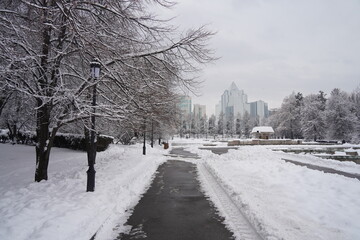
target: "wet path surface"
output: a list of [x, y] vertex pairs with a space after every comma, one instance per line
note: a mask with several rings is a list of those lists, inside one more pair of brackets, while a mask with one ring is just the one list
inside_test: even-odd
[[227, 153], [229, 149], [235, 149], [235, 150], [239, 148], [235, 147], [225, 147], [211, 148], [201, 147], [198, 149], [204, 150], [208, 150], [215, 154], [218, 154], [219, 155]]
[[177, 148], [173, 148], [170, 153], [172, 157], [173, 156], [179, 156], [183, 158], [188, 158], [199, 159], [199, 156], [198, 155], [185, 150], [183, 149], [185, 148], [179, 147], [175, 147]]
[[[129, 240], [134, 239], [169, 240], [212, 240], [233, 239], [232, 233], [228, 231], [222, 223], [222, 219], [216, 214], [216, 211], [201, 191], [196, 172], [196, 165], [188, 162], [170, 160], [159, 167], [158, 173], [149, 189], [135, 208], [133, 214], [126, 223], [132, 227], [130, 233], [126, 234], [121, 234], [117, 239]], [[170, 154], [179, 154], [173, 152]]]
[[336, 174], [351, 178], [354, 178], [360, 180], [360, 175], [354, 173], [354, 174], [337, 170], [331, 168], [323, 167], [315, 165], [304, 163], [292, 160], [282, 158], [282, 160], [300, 166], [304, 166], [310, 169], [315, 170], [321, 171], [327, 173]]

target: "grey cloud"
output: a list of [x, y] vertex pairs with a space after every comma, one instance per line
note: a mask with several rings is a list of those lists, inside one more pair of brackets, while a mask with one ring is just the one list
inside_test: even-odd
[[360, 1], [356, 0], [301, 0], [228, 0], [224, 1], [210, 0], [183, 0], [172, 10], [167, 12], [167, 16], [178, 16], [174, 22], [182, 29], [209, 24], [209, 28], [218, 32], [211, 42], [211, 47], [217, 51], [217, 56], [222, 57], [218, 62], [206, 66], [201, 77], [205, 81], [202, 88], [203, 96], [193, 99], [193, 103], [207, 104], [207, 110], [213, 113], [215, 105], [223, 92], [233, 81], [246, 92], [251, 100], [261, 99], [269, 103], [269, 107], [279, 107], [284, 97], [288, 95], [293, 91], [299, 91], [305, 94], [314, 93], [320, 90], [330, 92], [333, 88], [338, 87], [346, 91], [351, 91], [360, 85]]

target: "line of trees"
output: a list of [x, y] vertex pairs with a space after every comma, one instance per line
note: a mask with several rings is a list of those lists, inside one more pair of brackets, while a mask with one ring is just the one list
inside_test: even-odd
[[[244, 115], [242, 116], [239, 114], [235, 117], [231, 115], [227, 117], [222, 112], [217, 118], [215, 115], [211, 115], [209, 118], [196, 116], [193, 113], [187, 116], [183, 116], [183, 117], [177, 131], [180, 137], [208, 138], [249, 138], [251, 131], [254, 127], [259, 125], [259, 117], [253, 117], [246, 111]], [[265, 122], [265, 119], [261, 120]]]
[[274, 128], [276, 136], [280, 138], [291, 138], [311, 140], [334, 140], [358, 143], [360, 142], [360, 86], [351, 93], [344, 92], [337, 88], [333, 89], [327, 99], [326, 95], [322, 90], [317, 94], [311, 94], [304, 97], [302, 93], [293, 93], [284, 99], [282, 105], [268, 120], [268, 124]]
[[263, 119], [259, 119], [259, 117], [251, 117], [249, 113], [245, 112], [242, 116], [238, 115], [235, 117], [230, 115], [226, 117], [222, 112], [217, 118], [213, 115], [209, 118], [204, 117], [200, 118], [192, 114], [184, 117], [177, 129], [178, 134], [182, 137], [216, 137], [239, 138], [249, 138], [252, 128], [260, 125], [272, 126], [275, 131], [275, 138], [301, 139], [317, 141], [322, 140], [333, 140], [360, 143], [360, 86], [351, 93], [344, 92], [337, 88], [333, 89], [329, 96], [322, 91], [317, 94], [311, 94], [304, 97], [302, 93], [294, 93], [284, 98], [281, 108], [273, 110], [269, 118]]
[[[180, 35], [176, 34], [176, 28], [171, 27], [170, 22], [159, 19], [147, 10], [151, 6], [171, 7], [174, 3], [167, 0], [138, 1], [134, 0], [127, 1], [97, 0], [82, 1], [74, 0], [1, 0], [0, 8], [0, 115], [2, 127], [7, 126], [14, 134], [21, 129], [26, 130], [35, 130], [37, 138], [36, 151], [36, 164], [35, 181], [48, 180], [47, 171], [50, 153], [56, 133], [61, 129], [77, 133], [84, 132], [84, 128], [88, 127], [89, 118], [94, 114], [100, 121], [98, 128], [115, 132], [114, 127], [123, 133], [132, 134], [148, 131], [150, 125], [163, 129], [165, 125], [174, 126], [178, 115], [176, 108], [177, 93], [183, 89], [193, 90], [199, 85], [194, 75], [198, 66], [213, 60], [212, 51], [207, 48], [207, 42], [213, 34], [202, 27], [190, 30]], [[90, 77], [89, 63], [95, 58], [101, 63], [101, 76], [94, 82]], [[90, 97], [94, 85], [96, 85], [98, 98], [94, 113]]]

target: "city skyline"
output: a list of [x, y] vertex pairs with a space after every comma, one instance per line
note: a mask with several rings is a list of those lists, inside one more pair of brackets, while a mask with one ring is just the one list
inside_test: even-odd
[[226, 119], [234, 119], [239, 117], [242, 118], [247, 112], [250, 116], [250, 117], [254, 118], [258, 117], [261, 124], [263, 119], [269, 117], [269, 110], [268, 103], [262, 100], [258, 100], [250, 102], [248, 100], [248, 96], [243, 89], [239, 89], [235, 83], [236, 82], [232, 82], [229, 88], [224, 91], [219, 102], [215, 108], [215, 115], [218, 119], [222, 113]]
[[205, 25], [207, 29], [216, 33], [210, 41], [209, 47], [213, 49], [218, 60], [203, 67], [203, 71], [197, 76], [203, 81], [202, 86], [198, 93], [202, 96], [197, 97], [189, 93], [195, 103], [206, 103], [208, 113], [215, 113], [214, 107], [223, 91], [223, 86], [229, 86], [233, 81], [250, 96], [249, 101], [263, 99], [273, 108], [281, 107], [282, 100], [293, 92], [301, 92], [304, 96], [321, 90], [328, 94], [336, 87], [349, 93], [360, 85], [360, 30], [360, 2], [356, 0], [343, 1], [339, 0], [330, 1], [322, 0], [316, 1], [306, 0], [302, 1], [252, 0], [225, 1], [203, 0], [194, 1], [188, 0], [183, 0], [171, 8], [156, 13], [163, 18], [174, 18], [173, 22], [181, 34], [187, 28], [195, 28]]
[[261, 119], [269, 117], [269, 108], [268, 103], [261, 99], [254, 101], [248, 102], [248, 96], [243, 89], [240, 90], [237, 86], [235, 82], [232, 82], [229, 88], [223, 90], [223, 94], [217, 98], [221, 100], [216, 104], [214, 113], [207, 113], [207, 105], [205, 104], [194, 102], [191, 96], [185, 95], [181, 95], [178, 105], [184, 116], [187, 116], [191, 114], [198, 118], [205, 116], [210, 117], [211, 115], [215, 115], [218, 118], [221, 113], [228, 115], [231, 113], [235, 118], [239, 113], [242, 117], [246, 111], [249, 113], [251, 117], [257, 116]]

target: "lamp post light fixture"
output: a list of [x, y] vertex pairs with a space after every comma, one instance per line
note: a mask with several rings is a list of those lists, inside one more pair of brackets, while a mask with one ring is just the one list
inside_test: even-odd
[[94, 167], [96, 156], [96, 140], [95, 117], [96, 95], [96, 82], [99, 77], [100, 71], [100, 64], [95, 58], [90, 64], [91, 76], [94, 82], [93, 88], [92, 101], [91, 127], [90, 132], [90, 141], [88, 145], [88, 165], [89, 167], [87, 171], [87, 192], [93, 192], [95, 189], [95, 174], [96, 172]]

